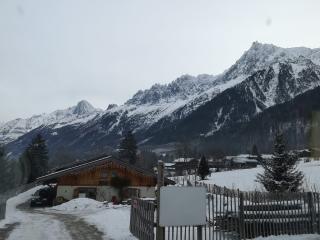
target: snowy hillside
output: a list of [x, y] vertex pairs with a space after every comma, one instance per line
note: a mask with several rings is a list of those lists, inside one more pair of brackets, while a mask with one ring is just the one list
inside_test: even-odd
[[82, 100], [75, 106], [68, 108], [64, 110], [58, 110], [53, 112], [49, 114], [44, 113], [40, 115], [35, 115], [30, 118], [24, 119], [19, 118], [0, 125], [0, 143], [6, 143], [10, 142], [27, 133], [32, 130], [41, 126], [50, 126], [55, 129], [60, 128], [64, 126], [82, 124], [92, 119], [98, 115], [102, 113], [102, 110], [94, 108], [88, 101]]

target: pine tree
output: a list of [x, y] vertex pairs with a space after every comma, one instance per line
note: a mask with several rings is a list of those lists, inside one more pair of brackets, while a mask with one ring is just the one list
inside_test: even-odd
[[21, 174], [20, 180], [21, 184], [26, 184], [32, 180], [30, 180], [31, 168], [31, 163], [28, 152], [28, 147], [22, 154], [19, 159], [19, 162], [18, 162]]
[[251, 154], [255, 156], [258, 156], [259, 154], [257, 146], [254, 144], [252, 148]]
[[137, 146], [136, 141], [132, 132], [133, 131], [128, 131], [122, 140], [120, 144], [119, 151], [119, 157], [124, 160], [129, 161], [129, 163], [134, 165], [136, 163], [137, 159]]
[[200, 160], [198, 170], [198, 174], [202, 180], [204, 180], [206, 176], [210, 174], [210, 171], [208, 163], [205, 157], [206, 156], [202, 156]]
[[263, 160], [261, 155], [258, 150], [257, 146], [254, 144], [252, 148], [251, 155], [256, 156], [254, 157], [258, 162], [262, 162]]
[[274, 150], [274, 154], [273, 158], [269, 160], [263, 161], [262, 165], [264, 169], [264, 173], [257, 176], [257, 181], [263, 185], [267, 191], [272, 192], [298, 192], [303, 180], [303, 173], [297, 170], [297, 164], [298, 158], [294, 155], [288, 154], [285, 149], [285, 146], [282, 134], [277, 134], [275, 139]]
[[4, 147], [2, 146], [0, 146], [0, 192], [8, 190], [10, 187], [10, 183], [11, 185], [10, 179], [13, 177], [11, 176], [10, 175], [10, 168], [9, 163], [6, 157], [6, 153]]
[[32, 182], [33, 181], [37, 178], [47, 173], [48, 167], [48, 152], [46, 143], [42, 136], [39, 133], [32, 141], [30, 145], [27, 148], [24, 154], [25, 160], [24, 158], [25, 167], [29, 167], [26, 165], [30, 164], [30, 173], [29, 177], [28, 182]]

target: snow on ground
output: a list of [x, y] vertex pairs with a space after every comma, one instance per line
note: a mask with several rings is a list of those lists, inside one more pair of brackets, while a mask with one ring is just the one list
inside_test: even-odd
[[68, 212], [75, 212], [75, 213], [83, 211], [90, 211], [100, 209], [105, 207], [104, 203], [87, 198], [78, 198], [71, 200], [63, 204], [55, 206], [49, 209], [54, 210]]
[[6, 219], [1, 221], [0, 222], [0, 227], [4, 228], [6, 224], [20, 223], [13, 231], [9, 236], [8, 240], [18, 240], [22, 239], [31, 240], [44, 240], [42, 239], [51, 240], [67, 240], [72, 239], [62, 223], [47, 215], [37, 214], [31, 214], [17, 209], [17, 206], [29, 200], [36, 191], [43, 186], [38, 186], [11, 198], [7, 201], [6, 214]]
[[[61, 205], [43, 210], [46, 212], [69, 214], [79, 217], [88, 223], [96, 226], [100, 231], [104, 233], [104, 239], [130, 240], [137, 239], [129, 232], [130, 212], [130, 206], [124, 205], [115, 205], [99, 202], [91, 199], [83, 198], [77, 198]], [[0, 228], [9, 223], [21, 222], [10, 235], [9, 240], [27, 239], [38, 240], [46, 239], [51, 240], [55, 239], [68, 240], [71, 238], [63, 223], [49, 214], [41, 214], [41, 211], [33, 213], [21, 211], [15, 207], [31, 198], [32, 194], [42, 186], [39, 186], [8, 200], [6, 212], [6, 219], [0, 222]], [[230, 188], [238, 188], [245, 191], [260, 189], [261, 191], [261, 186], [255, 180], [257, 174], [264, 170], [260, 167], [256, 168], [213, 173], [206, 182]], [[299, 169], [305, 174], [305, 188], [309, 188], [314, 186], [320, 190], [320, 161], [313, 161], [308, 163], [299, 163]], [[260, 237], [255, 240], [313, 240], [320, 239], [320, 235], [299, 235], [297, 236], [272, 236], [264, 238]], [[44, 231], [38, 230], [43, 228]]]
[[[212, 173], [208, 180], [203, 181], [206, 183], [215, 184], [219, 186], [224, 186], [228, 188], [239, 189], [245, 191], [263, 190], [261, 185], [255, 181], [257, 174], [263, 172], [263, 168], [261, 166], [256, 168], [248, 169], [244, 169], [229, 171], [214, 173]], [[312, 161], [307, 163], [299, 162], [298, 168], [303, 172], [305, 177], [304, 180], [304, 188], [308, 190], [313, 189], [320, 190], [320, 161]]]
[[286, 235], [276, 236], [262, 237], [254, 238], [257, 240], [318, 240], [320, 239], [320, 235], [306, 234], [304, 235], [298, 235], [290, 236]]
[[9, 199], [7, 202], [6, 211], [6, 217], [4, 220], [0, 220], [0, 228], [4, 227], [5, 224], [9, 224], [17, 222], [24, 219], [24, 214], [21, 213], [21, 211], [17, 210], [16, 207], [21, 204], [25, 202], [30, 199], [31, 199], [32, 195], [33, 194], [39, 189], [44, 186], [38, 186], [34, 188], [33, 188], [14, 197]]
[[96, 225], [99, 230], [108, 234], [108, 237], [119, 240], [126, 240], [137, 239], [129, 232], [130, 216], [130, 206], [118, 206], [114, 205], [114, 206], [111, 205], [104, 210], [83, 217], [86, 222]]
[[38, 186], [17, 196], [12, 198], [7, 201], [6, 218], [5, 220], [0, 221], [0, 228], [5, 226], [6, 224], [19, 223], [9, 236], [9, 240], [18, 240], [22, 239], [31, 240], [68, 240], [72, 239], [63, 222], [56, 218], [54, 214], [49, 214], [47, 213], [68, 214], [81, 218], [89, 224], [94, 225], [102, 232], [104, 233], [104, 239], [131, 240], [137, 239], [129, 232], [130, 214], [130, 206], [124, 205], [114, 205], [100, 202], [86, 198], [78, 198], [57, 206], [51, 208], [47, 208], [43, 210], [39, 209], [35, 211], [33, 209], [25, 211], [20, 210], [17, 206], [29, 200], [36, 191], [43, 186]]
[[107, 239], [127, 240], [136, 239], [129, 231], [130, 217], [130, 206], [126, 205], [116, 205], [99, 202], [92, 199], [84, 198], [77, 198], [63, 204], [51, 208], [47, 208], [46, 211], [55, 212], [59, 212], [63, 211], [64, 214], [70, 214], [75, 215], [83, 219], [87, 222], [96, 226], [100, 231], [104, 233], [104, 238]]
[[42, 214], [36, 214], [24, 213], [24, 216], [21, 222], [12, 232], [9, 236], [8, 240], [19, 240], [23, 239], [28, 240], [70, 240], [72, 239], [70, 235], [66, 229], [63, 223], [55, 219], [51, 216], [46, 215]]

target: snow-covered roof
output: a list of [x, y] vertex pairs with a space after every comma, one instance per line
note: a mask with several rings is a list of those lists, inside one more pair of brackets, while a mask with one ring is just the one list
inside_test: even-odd
[[164, 163], [165, 167], [171, 167], [175, 165], [175, 163]]
[[227, 161], [228, 160], [232, 160], [233, 162], [240, 163], [246, 163], [250, 162], [254, 163], [258, 161], [256, 159], [252, 159], [253, 155], [245, 154], [239, 154], [241, 155], [231, 156], [226, 156]]
[[175, 163], [180, 162], [190, 162], [190, 161], [195, 159], [193, 158], [179, 158], [177, 160], [176, 158], [173, 162]]

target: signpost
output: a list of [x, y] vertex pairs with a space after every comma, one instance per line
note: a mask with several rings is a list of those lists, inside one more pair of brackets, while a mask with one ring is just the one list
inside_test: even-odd
[[157, 208], [156, 221], [157, 219], [156, 238], [158, 240], [164, 240], [165, 234], [165, 228], [161, 226], [160, 227], [159, 221], [160, 223], [160, 190], [161, 188], [164, 184], [164, 165], [163, 161], [158, 161], [158, 165], [157, 188], [157, 196], [156, 194], [157, 200]]
[[191, 226], [206, 225], [206, 189], [203, 187], [181, 187], [169, 186], [167, 187], [162, 187], [160, 190], [160, 220], [159, 222], [160, 226]]

